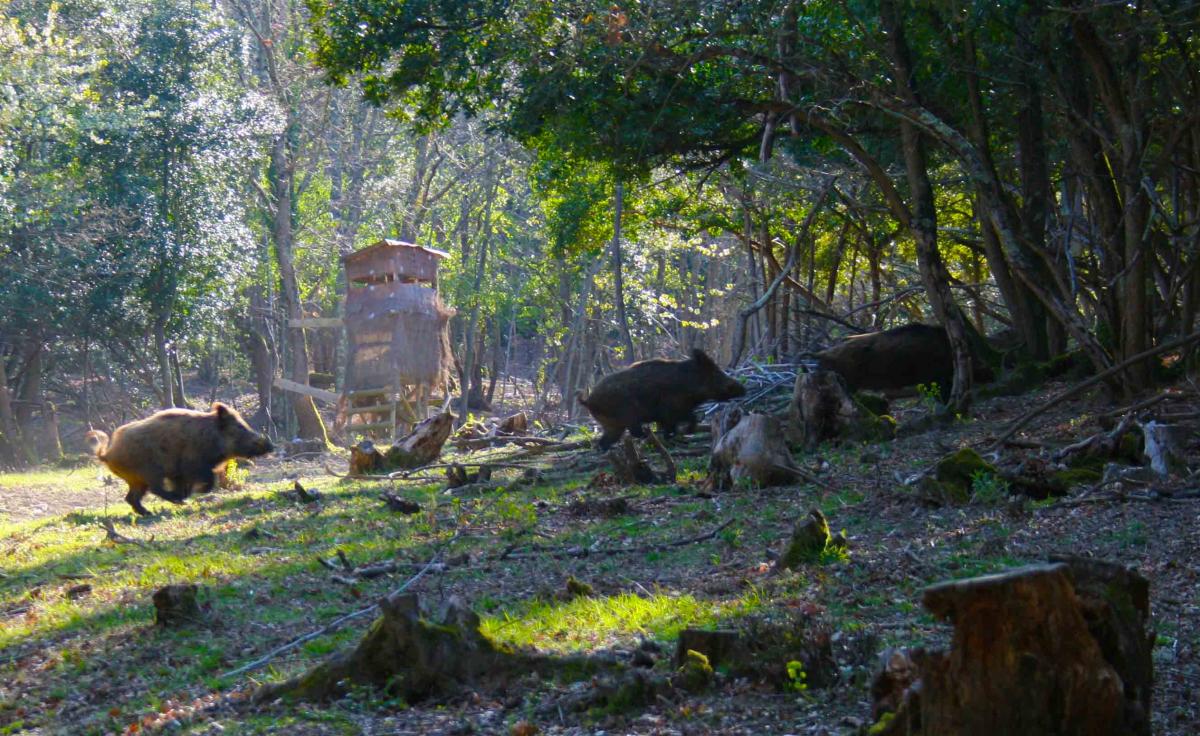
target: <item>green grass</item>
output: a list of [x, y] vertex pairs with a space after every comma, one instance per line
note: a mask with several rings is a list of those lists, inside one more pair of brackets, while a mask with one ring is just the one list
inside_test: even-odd
[[57, 469], [47, 468], [14, 473], [0, 473], [0, 490], [16, 488], [47, 488], [51, 487], [72, 490], [81, 490], [98, 486], [98, 466], [87, 465], [81, 467], [66, 469]]
[[626, 593], [603, 597], [579, 597], [567, 602], [540, 601], [482, 619], [481, 631], [494, 641], [520, 647], [531, 646], [542, 650], [564, 652], [594, 649], [632, 640], [635, 635], [656, 639], [674, 639], [683, 628], [711, 626], [719, 620], [746, 613], [762, 603], [757, 594], [727, 602], [701, 599], [687, 594], [670, 594], [659, 592], [648, 596]]

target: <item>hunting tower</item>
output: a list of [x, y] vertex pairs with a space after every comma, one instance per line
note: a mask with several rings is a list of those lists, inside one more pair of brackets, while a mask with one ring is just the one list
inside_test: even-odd
[[[442, 305], [437, 289], [438, 265], [448, 253], [406, 242], [385, 239], [343, 257], [348, 287], [343, 320], [348, 340], [347, 372], [345, 386], [347, 429], [352, 433], [395, 438], [398, 425], [413, 425], [426, 418], [429, 403], [436, 389], [444, 388], [452, 358], [447, 325], [454, 311]], [[366, 421], [354, 422], [356, 414]]]

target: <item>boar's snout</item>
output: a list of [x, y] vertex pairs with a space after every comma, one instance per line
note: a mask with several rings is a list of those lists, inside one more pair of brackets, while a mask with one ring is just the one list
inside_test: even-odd
[[746, 389], [741, 383], [734, 379], [725, 377], [718, 389], [716, 399], [722, 401], [743, 397], [746, 393]]
[[271, 441], [266, 437], [247, 430], [239, 433], [233, 444], [233, 454], [241, 457], [252, 458], [269, 454], [275, 449]]

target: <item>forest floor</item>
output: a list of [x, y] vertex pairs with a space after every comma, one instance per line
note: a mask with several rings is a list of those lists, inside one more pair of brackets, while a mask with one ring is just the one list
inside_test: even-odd
[[[920, 608], [921, 590], [932, 583], [1003, 570], [1064, 554], [1096, 556], [1135, 566], [1150, 580], [1155, 646], [1154, 733], [1171, 736], [1200, 732], [1200, 562], [1200, 501], [1100, 494], [1081, 486], [1064, 499], [1036, 502], [989, 496], [961, 506], [931, 507], [900, 481], [950, 451], [997, 435], [1007, 422], [1064, 387], [1058, 383], [1023, 396], [981, 400], [970, 420], [886, 444], [829, 446], [796, 458], [825, 484], [704, 493], [706, 437], [673, 446], [681, 467], [676, 484], [629, 487], [606, 486], [596, 450], [532, 457], [546, 475], [540, 483], [443, 491], [443, 481], [347, 481], [329, 475], [324, 463], [344, 472], [346, 459], [267, 460], [251, 468], [244, 490], [219, 492], [176, 506], [151, 498], [152, 519], [134, 519], [120, 499], [124, 488], [103, 485], [93, 467], [0, 477], [0, 597], [0, 733], [176, 733], [403, 734], [854, 734], [870, 717], [869, 682], [880, 652], [887, 647], [945, 643], [949, 629]], [[675, 693], [644, 707], [577, 712], [552, 705], [590, 683], [520, 681], [499, 692], [468, 692], [440, 702], [408, 704], [362, 690], [334, 703], [249, 705], [245, 696], [258, 683], [285, 679], [358, 640], [373, 615], [364, 616], [240, 676], [224, 674], [397, 588], [434, 560], [439, 562], [410, 587], [431, 605], [459, 595], [482, 616], [484, 634], [504, 643], [563, 653], [607, 650], [620, 660], [640, 648], [656, 657], [655, 671], [667, 673], [679, 630], [764, 618], [832, 632], [833, 686], [800, 688], [781, 662], [764, 677], [719, 677], [714, 688], [701, 694]], [[797, 520], [815, 506], [850, 537], [850, 555], [772, 575], [771, 560]], [[1087, 398], [1061, 405], [1028, 427], [1021, 439], [1061, 446], [1097, 431], [1096, 416], [1111, 409]], [[150, 596], [162, 584], [200, 583], [204, 621], [178, 630], [155, 627]], [[318, 560], [336, 560], [340, 550], [352, 565], [394, 560], [397, 573], [356, 581]], [[378, 495], [387, 489], [422, 506], [408, 516], [389, 510]], [[568, 599], [563, 593], [570, 577], [592, 585], [593, 595]], [[322, 499], [302, 504], [291, 491], [296, 480]], [[1183, 397], [1170, 411], [1196, 411], [1200, 399]], [[107, 518], [126, 542], [112, 542], [100, 524]], [[1155, 484], [1161, 491], [1189, 487], [1183, 478]], [[1194, 431], [1188, 451], [1194, 468], [1200, 459]], [[917, 413], [921, 402], [913, 400], [898, 413]]]

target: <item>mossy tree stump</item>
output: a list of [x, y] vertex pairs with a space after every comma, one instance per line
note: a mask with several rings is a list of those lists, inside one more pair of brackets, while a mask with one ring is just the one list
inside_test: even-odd
[[876, 416], [851, 396], [842, 377], [832, 370], [817, 370], [810, 373], [799, 373], [797, 377], [789, 410], [790, 428], [789, 440], [811, 449], [828, 439], [841, 438], [856, 440], [891, 440], [895, 434], [895, 421], [889, 417]]

